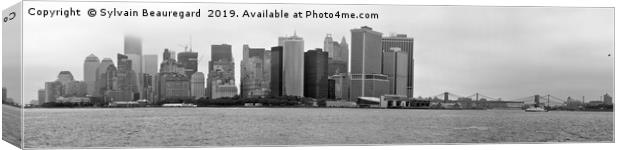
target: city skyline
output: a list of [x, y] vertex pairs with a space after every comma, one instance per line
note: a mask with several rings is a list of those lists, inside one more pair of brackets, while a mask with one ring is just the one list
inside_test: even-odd
[[[431, 96], [447, 91], [465, 95], [477, 92], [507, 100], [538, 94], [547, 94], [576, 97], [586, 96], [586, 100], [600, 99], [600, 95], [607, 93], [613, 95], [613, 57], [606, 56], [613, 53], [613, 32], [606, 31], [614, 29], [608, 17], [610, 9], [578, 8], [555, 8], [453, 7], [440, 7], [406, 6], [419, 8], [415, 10], [404, 10], [402, 6], [389, 10], [378, 7], [370, 7], [387, 16], [377, 20], [354, 20], [345, 25], [339, 21], [308, 20], [304, 21], [283, 21], [288, 24], [282, 29], [274, 29], [265, 25], [264, 21], [243, 21], [259, 23], [243, 33], [243, 38], [202, 27], [178, 31], [170, 28], [177, 25], [188, 26], [182, 21], [172, 21], [173, 25], [153, 28], [160, 29], [169, 29], [158, 32], [147, 32], [140, 34], [143, 39], [143, 54], [160, 54], [166, 47], [178, 53], [184, 50], [177, 44], [186, 44], [192, 35], [194, 51], [205, 57], [198, 66], [198, 71], [207, 73], [206, 61], [209, 61], [210, 45], [226, 43], [231, 44], [235, 66], [235, 80], [240, 84], [239, 73], [242, 45], [247, 44], [255, 48], [269, 48], [277, 45], [275, 37], [297, 34], [305, 40], [304, 51], [322, 47], [325, 34], [331, 34], [337, 39], [344, 37], [351, 44], [348, 30], [367, 25], [387, 36], [393, 33], [406, 34], [415, 39], [414, 54], [415, 65], [414, 76], [414, 96]], [[80, 64], [91, 52], [102, 59], [122, 52], [122, 36], [127, 29], [123, 26], [131, 26], [134, 21], [109, 28], [99, 27], [94, 29], [106, 28], [101, 31], [88, 31], [89, 35], [75, 34], [86, 39], [107, 31], [106, 35], [93, 42], [70, 44], [44, 42], [51, 33], [62, 32], [73, 25], [54, 31], [43, 31], [40, 37], [32, 38], [42, 42], [39, 46], [24, 46], [24, 56], [50, 55], [50, 52], [66, 52], [79, 58], [69, 58], [61, 61], [44, 58], [40, 61], [54, 61], [60, 63], [48, 66], [38, 63], [28, 64], [26, 56], [24, 67], [45, 67], [39, 75], [24, 73], [25, 102], [36, 98], [36, 91], [43, 86], [44, 81], [51, 81], [59, 71], [70, 70], [75, 77], [83, 77]], [[433, 12], [431, 16], [411, 16], [417, 21], [399, 20], [388, 16], [400, 12], [420, 12]], [[334, 22], [333, 29], [322, 28], [317, 22]], [[42, 31], [36, 28], [25, 32], [24, 36], [32, 36], [32, 32]], [[592, 16], [585, 16], [573, 11], [586, 11]], [[222, 26], [239, 20], [223, 20]], [[214, 34], [201, 34], [192, 31], [215, 32]], [[61, 20], [47, 20], [64, 26]], [[233, 25], [223, 32], [230, 32], [237, 26]], [[482, 15], [492, 10], [494, 15]], [[357, 7], [352, 10], [360, 10], [365, 7]], [[216, 24], [210, 27], [224, 28]], [[56, 50], [46, 52], [42, 48]], [[565, 15], [574, 13], [578, 16]], [[571, 20], [587, 20], [577, 22]], [[323, 8], [328, 9], [339, 5]], [[548, 22], [543, 19], [553, 19]], [[37, 55], [32, 52], [42, 52]], [[510, 23], [517, 22], [518, 26]], [[27, 81], [31, 79], [41, 81]]]

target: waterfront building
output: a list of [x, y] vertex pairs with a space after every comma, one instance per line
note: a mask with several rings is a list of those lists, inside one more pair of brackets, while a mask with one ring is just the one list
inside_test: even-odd
[[263, 72], [263, 76], [262, 81], [263, 82], [261, 86], [264, 90], [265, 91], [265, 95], [269, 95], [271, 92], [271, 55], [271, 51], [267, 50], [265, 50], [263, 58], [263, 69], [262, 67]]
[[351, 30], [351, 76], [350, 99], [356, 99], [360, 97], [372, 97], [377, 98], [388, 93], [389, 91], [389, 81], [386, 75], [381, 74], [382, 61], [381, 60], [382, 56], [381, 41], [382, 33], [373, 30], [370, 27], [364, 26], [360, 28]]
[[169, 103], [179, 102], [183, 100], [187, 100], [192, 99], [191, 95], [190, 86], [190, 78], [183, 73], [169, 72], [162, 72], [157, 75], [158, 81], [156, 90], [158, 100], [155, 102], [171, 102]]
[[279, 45], [283, 47], [283, 72], [283, 90], [282, 95], [295, 96], [303, 96], [304, 89], [303, 83], [304, 75], [303, 71], [304, 65], [304, 42], [303, 38], [296, 35], [296, 32], [293, 36], [285, 37], [279, 37], [278, 41]]
[[407, 76], [406, 74], [407, 80], [407, 86], [406, 84], [407, 90], [407, 97], [411, 98], [412, 96], [413, 98], [413, 93], [414, 77], [413, 79], [414, 71], [413, 73], [414, 67], [414, 60], [413, 56], [414, 44], [414, 39], [409, 37], [408, 38], [406, 34], [397, 34], [386, 37], [381, 38], [382, 47], [382, 51], [388, 51], [392, 49], [400, 49], [400, 51], [407, 54]]
[[334, 75], [342, 73], [348, 73], [349, 51], [348, 45], [346, 42], [344, 36], [339, 44], [337, 41], [333, 41], [331, 34], [327, 34], [327, 35], [324, 41], [324, 52], [328, 52], [329, 58], [328, 62], [330, 67], [329, 66], [329, 71], [328, 75]]
[[191, 77], [191, 96], [196, 99], [201, 98], [205, 96], [205, 75], [201, 72], [195, 72]]
[[383, 51], [382, 62], [382, 74], [387, 75], [389, 82], [389, 90], [388, 94], [395, 95], [407, 96], [407, 64], [408, 62], [407, 53], [402, 51], [398, 48], [394, 49], [391, 49]]
[[283, 57], [282, 53], [283, 51], [283, 47], [281, 46], [271, 47], [270, 69], [270, 95], [273, 96], [277, 97], [278, 96], [282, 96], [283, 87], [282, 83], [283, 77], [282, 66], [283, 68], [282, 62], [283, 64]]
[[189, 77], [190, 76], [197, 72], [198, 62], [198, 53], [196, 52], [192, 52], [190, 48], [190, 51], [187, 51], [178, 53], [177, 58], [179, 64], [185, 71], [184, 70], [185, 75]]
[[158, 56], [154, 54], [151, 54], [147, 55], [143, 55], [143, 65], [144, 73], [153, 76], [158, 73]]
[[259, 48], [251, 48], [247, 45], [243, 45], [243, 55], [244, 57], [241, 62], [241, 82], [240, 86], [241, 92], [240, 96], [245, 97], [255, 97], [266, 96], [269, 91], [269, 83], [265, 81], [267, 79], [265, 71], [271, 69], [265, 67], [265, 49]]
[[38, 104], [40, 105], [46, 103], [45, 98], [46, 100], [46, 90], [44, 89], [40, 89], [37, 91], [38, 97]]
[[222, 97], [231, 97], [237, 94], [238, 90], [235, 84], [234, 73], [234, 64], [232, 54], [231, 45], [225, 44], [219, 45], [212, 45], [211, 48], [212, 52], [211, 57], [212, 58], [209, 62], [209, 72], [207, 80], [207, 97], [214, 99]]
[[304, 97], [318, 98], [328, 98], [328, 60], [328, 53], [323, 51], [319, 48], [305, 52], [304, 57]]
[[86, 89], [89, 96], [94, 96], [96, 91], [96, 85], [95, 87], [97, 76], [97, 71], [99, 64], [100, 66], [100, 61], [97, 56], [93, 55], [95, 54], [89, 54], [91, 55], [87, 56], [84, 62], [83, 71], [84, 78], [83, 78], [87, 85]]

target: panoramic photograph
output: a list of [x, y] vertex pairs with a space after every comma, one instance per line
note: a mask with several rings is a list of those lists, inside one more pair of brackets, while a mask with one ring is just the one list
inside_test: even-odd
[[[9, 54], [3, 44], [3, 140], [28, 148], [210, 147], [251, 146], [374, 145], [557, 143], [614, 143], [614, 7], [529, 7], [299, 4], [167, 3], [95, 2], [63, 2], [33, 1], [23, 4], [23, 42], [21, 54]], [[10, 58], [21, 55], [21, 69], [18, 58]]]

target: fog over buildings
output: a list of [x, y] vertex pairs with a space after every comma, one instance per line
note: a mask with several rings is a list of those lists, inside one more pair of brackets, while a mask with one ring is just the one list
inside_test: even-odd
[[[465, 96], [477, 92], [509, 100], [539, 94], [551, 94], [565, 98], [586, 96], [586, 100], [599, 99], [600, 95], [607, 93], [614, 97], [613, 88], [614, 31], [613, 8], [523, 7], [424, 6], [385, 6], [321, 5], [316, 7], [304, 5], [257, 5], [209, 4], [209, 7], [236, 7], [240, 9], [259, 10], [265, 9], [304, 10], [310, 7], [320, 10], [337, 10], [353, 12], [376, 12], [380, 14], [380, 19], [288, 19], [212, 18], [184, 19], [140, 18], [95, 18], [79, 17], [67, 19], [34, 19], [24, 15], [24, 40], [34, 44], [24, 44], [24, 71], [24, 101], [37, 100], [37, 91], [45, 87], [45, 81], [55, 81], [60, 70], [70, 70], [77, 81], [84, 81], [83, 65], [86, 55], [95, 54], [99, 59], [112, 58], [117, 63], [116, 53], [126, 53], [129, 60], [139, 59], [127, 52], [124, 44], [124, 35], [128, 34], [141, 36], [141, 55], [156, 54], [160, 57], [165, 47], [178, 54], [186, 50], [178, 44], [186, 44], [190, 35], [193, 42], [193, 51], [205, 57], [198, 63], [197, 70], [204, 72], [207, 79], [209, 62], [213, 52], [212, 45], [229, 44], [234, 65], [234, 83], [239, 87], [241, 62], [244, 44], [266, 49], [279, 45], [278, 37], [298, 36], [304, 39], [298, 54], [303, 63], [303, 53], [309, 49], [324, 48], [325, 35], [330, 34], [336, 39], [344, 38], [350, 46], [350, 72], [355, 72], [354, 61], [360, 60], [353, 57], [355, 50], [351, 30], [366, 26], [372, 27], [373, 31], [381, 32], [383, 37], [399, 34], [405, 34], [414, 40], [413, 96], [432, 96], [447, 91]], [[282, 85], [287, 93], [303, 94], [303, 86], [287, 87], [295, 85], [286, 80]], [[171, 4], [165, 8], [193, 9], [206, 6], [206, 4]], [[75, 8], [88, 9], [94, 5], [90, 3], [70, 3]], [[64, 7], [68, 4], [45, 3], [40, 9]], [[288, 48], [284, 43], [283, 63], [292, 58], [287, 52]], [[164, 8], [153, 4], [140, 4], [145, 8]], [[370, 72], [375, 67], [370, 67], [363, 73], [380, 73], [381, 69]], [[132, 61], [131, 68], [144, 66]], [[119, 6], [105, 3], [97, 7]], [[8, 97], [16, 97], [14, 93], [9, 89]], [[160, 24], [156, 23], [145, 25], [146, 22], [167, 22]], [[127, 4], [118, 8], [131, 7]], [[98, 66], [97, 71], [103, 70]]]

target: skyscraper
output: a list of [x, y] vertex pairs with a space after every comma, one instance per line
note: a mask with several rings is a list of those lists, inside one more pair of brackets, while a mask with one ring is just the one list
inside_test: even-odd
[[83, 78], [86, 83], [87, 93], [90, 96], [94, 96], [95, 94], [95, 86], [97, 75], [97, 69], [100, 63], [99, 59], [93, 54], [89, 54], [91, 55], [87, 56], [84, 62], [83, 71], [84, 69], [84, 78]]
[[318, 49], [312, 50], [305, 52], [304, 57], [304, 97], [321, 98], [327, 98], [328, 96], [328, 53], [323, 51], [319, 47]]
[[39, 105], [41, 105], [47, 102], [45, 100], [46, 98], [46, 90], [44, 89], [39, 89], [37, 93], [38, 95], [38, 101]]
[[108, 82], [107, 81], [106, 74], [108, 67], [112, 66], [113, 68], [114, 66], [114, 62], [109, 58], [104, 58], [101, 62], [97, 68], [96, 73], [95, 93], [94, 94], [93, 96], [98, 97], [103, 97], [105, 93]]
[[282, 66], [283, 61], [283, 57], [282, 53], [283, 51], [283, 47], [281, 46], [271, 47], [271, 53], [270, 64], [271, 62], [270, 69], [271, 74], [270, 77], [270, 90], [270, 95], [273, 96], [282, 96], [283, 87], [282, 83], [283, 77], [283, 71], [282, 73], [283, 64]]
[[138, 92], [139, 92], [141, 88], [138, 88], [139, 84], [137, 84], [137, 79], [139, 78], [135, 78], [136, 74], [132, 68], [131, 70], [133, 64], [132, 60], [129, 59], [128, 56], [121, 54], [117, 54], [117, 67], [118, 67], [116, 72], [118, 89], [122, 93], [123, 97], [122, 97], [121, 101], [128, 101], [135, 100], [139, 99], [139, 95]]
[[199, 98], [204, 97], [205, 95], [205, 77], [203, 73], [201, 72], [195, 72], [191, 77], [191, 96], [196, 99]]
[[407, 96], [407, 70], [408, 72], [407, 66], [408, 60], [406, 52], [402, 52], [399, 48], [394, 48], [390, 50], [383, 51], [382, 66], [382, 74], [387, 75], [389, 82], [389, 94], [404, 96]]
[[213, 99], [223, 97], [231, 97], [237, 94], [237, 89], [235, 84], [234, 75], [234, 64], [232, 54], [231, 45], [225, 44], [219, 45], [211, 45], [211, 59], [209, 62], [209, 74], [207, 80], [207, 97], [211, 97]]
[[158, 56], [154, 54], [150, 55], [143, 55], [143, 65], [144, 73], [149, 74], [152, 76], [154, 76], [158, 71]]
[[279, 37], [279, 46], [283, 46], [283, 80], [283, 95], [296, 96], [303, 96], [303, 82], [304, 76], [303, 72], [304, 64], [304, 40], [295, 33], [293, 36], [287, 37]]
[[364, 26], [360, 28], [351, 30], [351, 76], [350, 99], [356, 99], [360, 97], [379, 97], [388, 93], [389, 80], [388, 80], [386, 75], [381, 74], [382, 61], [381, 60], [382, 53], [381, 48], [381, 41], [382, 33], [373, 30], [370, 27]]
[[184, 51], [186, 52], [182, 52], [178, 53], [177, 57], [178, 63], [183, 67], [185, 71], [185, 75], [190, 76], [196, 72], [197, 72], [198, 66], [198, 53], [196, 52], [188, 51]]
[[[124, 40], [124, 54], [127, 58], [127, 59], [131, 60], [131, 66], [130, 70], [133, 70], [133, 81], [137, 81], [133, 84], [136, 84], [137, 90], [141, 92], [142, 85], [141, 80], [142, 82], [142, 74], [143, 70], [142, 66], [142, 40], [140, 37], [132, 35], [125, 35]], [[121, 66], [118, 66], [120, 71]]]
[[244, 97], [256, 97], [265, 96], [268, 94], [269, 88], [268, 83], [265, 82], [265, 59], [264, 61], [265, 55], [265, 49], [259, 48], [251, 48], [247, 45], [243, 45], [243, 55], [244, 57], [241, 62], [241, 96]]
[[344, 36], [339, 44], [338, 42], [332, 40], [331, 34], [328, 34], [325, 39], [324, 42], [324, 47], [327, 49], [332, 49], [329, 51], [325, 51], [329, 53], [329, 61], [328, 59], [329, 67], [329, 76], [333, 75], [342, 74], [342, 73], [347, 74], [348, 72], [348, 60], [349, 55], [348, 53], [349, 49], [345, 39]]
[[407, 87], [407, 92], [406, 96], [409, 97], [413, 97], [413, 92], [414, 78], [413, 80], [414, 71], [413, 73], [414, 65], [413, 53], [414, 47], [414, 40], [413, 38], [409, 38], [406, 34], [395, 34], [397, 35], [392, 35], [387, 37], [383, 37], [382, 40], [382, 50], [384, 51], [388, 51], [388, 50], [397, 48], [401, 50], [401, 52], [406, 53], [407, 55], [407, 82], [406, 89]]

